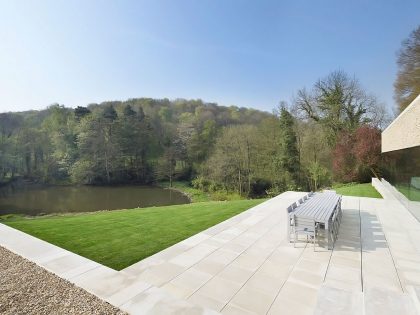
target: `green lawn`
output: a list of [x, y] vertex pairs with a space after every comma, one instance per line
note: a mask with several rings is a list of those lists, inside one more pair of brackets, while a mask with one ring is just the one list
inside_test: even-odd
[[[172, 188], [182, 192], [188, 196], [192, 202], [218, 201], [224, 201], [241, 200], [245, 198], [236, 193], [224, 191], [206, 192], [195, 188], [191, 186], [188, 182], [182, 181], [172, 181]], [[169, 188], [169, 182], [160, 182], [160, 186], [165, 188]]]
[[85, 257], [117, 270], [120, 270], [174, 244], [233, 216], [264, 201], [264, 199], [256, 200], [238, 200], [226, 202], [206, 202], [181, 205], [124, 210], [45, 217], [30, 218], [13, 218], [1, 222], [20, 230]]
[[409, 200], [414, 201], [420, 201], [420, 190], [413, 187], [411, 187], [407, 185], [395, 185], [396, 189], [399, 191], [409, 199]]
[[347, 196], [369, 197], [374, 198], [382, 198], [382, 197], [376, 189], [369, 183], [357, 184], [359, 183], [352, 183], [350, 184], [333, 186], [333, 189], [339, 194]]

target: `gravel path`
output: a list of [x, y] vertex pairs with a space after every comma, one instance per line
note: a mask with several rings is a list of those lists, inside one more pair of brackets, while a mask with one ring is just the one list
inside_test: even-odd
[[0, 246], [0, 314], [69, 314], [126, 314], [117, 308], [63, 279], [51, 273], [31, 262], [19, 256]]

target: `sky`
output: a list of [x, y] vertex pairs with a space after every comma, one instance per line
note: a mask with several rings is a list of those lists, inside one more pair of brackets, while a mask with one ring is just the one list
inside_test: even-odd
[[317, 79], [324, 77], [334, 70], [342, 70], [358, 79], [364, 88], [391, 109], [395, 106], [393, 95], [393, 83], [397, 74], [396, 55], [403, 41], [420, 23], [420, 0], [368, 0], [360, 1], [328, 0], [260, 1], [230, 0], [166, 0], [134, 1], [76, 0], [68, 1], [0, 0], [0, 112], [46, 108], [49, 104], [57, 103], [72, 107], [110, 100], [124, 100], [138, 97], [199, 99], [228, 106], [234, 105], [270, 111], [283, 100], [290, 102], [298, 89], [312, 86]]

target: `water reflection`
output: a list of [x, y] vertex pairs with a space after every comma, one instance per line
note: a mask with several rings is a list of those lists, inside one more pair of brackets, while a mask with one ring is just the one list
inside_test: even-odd
[[180, 192], [155, 187], [145, 186], [128, 186], [108, 187], [86, 186], [64, 186], [37, 187], [33, 186], [27, 187], [22, 187], [12, 185], [0, 189], [0, 214], [19, 213], [34, 215], [42, 213], [73, 212], [81, 212], [103, 210], [109, 210], [140, 207], [169, 205], [174, 204], [183, 204], [189, 202], [188, 198]]

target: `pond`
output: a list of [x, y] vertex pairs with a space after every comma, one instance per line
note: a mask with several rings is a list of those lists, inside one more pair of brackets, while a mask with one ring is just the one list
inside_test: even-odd
[[129, 209], [138, 207], [159, 206], [190, 203], [189, 198], [183, 194], [177, 191], [151, 186], [118, 186], [114, 187], [104, 186], [35, 186], [9, 185], [0, 189], [0, 215], [5, 214], [21, 214], [34, 215], [54, 213], [75, 212], [88, 212], [102, 210]]

